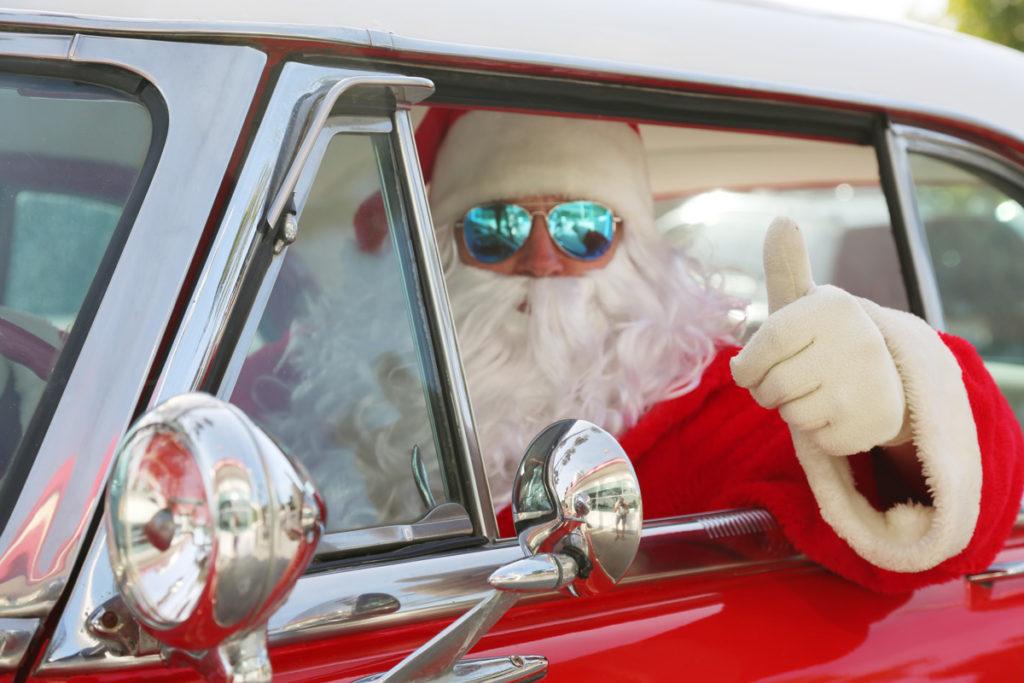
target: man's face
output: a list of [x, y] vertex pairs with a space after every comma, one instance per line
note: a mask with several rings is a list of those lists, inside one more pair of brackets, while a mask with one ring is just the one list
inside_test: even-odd
[[621, 238], [622, 230], [616, 230], [611, 245], [605, 253], [595, 259], [587, 261], [570, 256], [558, 248], [547, 229], [547, 212], [557, 205], [566, 201], [563, 197], [544, 195], [511, 200], [534, 214], [530, 233], [522, 247], [504, 260], [494, 263], [483, 262], [475, 258], [466, 246], [462, 230], [455, 230], [455, 238], [460, 259], [463, 263], [504, 275], [520, 275], [534, 277], [580, 276], [589, 271], [602, 268], [609, 263]]

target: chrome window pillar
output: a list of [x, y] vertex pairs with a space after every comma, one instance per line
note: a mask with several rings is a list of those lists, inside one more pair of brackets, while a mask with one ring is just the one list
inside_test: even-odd
[[[267, 60], [261, 52], [245, 47], [91, 36], [57, 36], [4, 34], [0, 54], [84, 64], [110, 65], [144, 76], [160, 92], [167, 109], [166, 142], [145, 196], [48, 429], [0, 541], [0, 629], [11, 620], [45, 619], [60, 597], [80, 553], [108, 474], [113, 446], [134, 416], [140, 395], [185, 280]], [[5, 655], [0, 661], [0, 671], [8, 670], [17, 663]]]
[[1024, 186], [1024, 168], [1011, 162], [1006, 158], [990, 150], [952, 136], [920, 128], [904, 125], [894, 125], [891, 130], [898, 136], [907, 152], [920, 153], [975, 168], [983, 172], [1003, 179], [1019, 187]]
[[894, 190], [901, 214], [902, 221], [906, 229], [906, 238], [913, 266], [913, 275], [917, 283], [925, 320], [935, 329], [945, 330], [941, 301], [924, 227], [918, 210], [913, 178], [907, 155], [907, 140], [891, 125], [885, 131], [883, 142], [892, 165]]
[[411, 189], [412, 235], [421, 258], [418, 266], [425, 275], [425, 302], [431, 319], [436, 321], [435, 341], [444, 388], [453, 401], [450, 413], [455, 425], [456, 446], [465, 472], [470, 473], [474, 495], [470, 494], [470, 515], [474, 522], [474, 526], [490, 538], [496, 538], [498, 533], [493, 504], [483, 465], [473, 419], [464, 370], [459, 352], [454, 323], [449, 307], [444, 275], [414, 139], [414, 133], [409, 112], [402, 107], [395, 115], [406, 185]]
[[1007, 181], [1019, 187], [1024, 187], [1024, 169], [993, 151], [949, 135], [907, 125], [894, 124], [886, 132], [886, 144], [894, 166], [896, 187], [905, 223], [908, 227], [908, 238], [925, 307], [926, 319], [936, 329], [945, 330], [944, 316], [941, 305], [941, 297], [935, 276], [924, 225], [919, 214], [908, 153], [914, 153], [926, 155], [972, 168]]

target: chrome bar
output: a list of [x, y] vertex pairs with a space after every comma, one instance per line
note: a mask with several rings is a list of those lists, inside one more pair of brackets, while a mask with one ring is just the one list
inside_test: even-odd
[[967, 581], [977, 584], [990, 585], [997, 582], [1018, 577], [1024, 576], [1024, 561], [1016, 561], [1018, 562], [998, 563], [994, 564], [984, 571], [974, 574], [970, 574], [965, 577]]
[[444, 393], [453, 398], [453, 413], [450, 417], [454, 423], [457, 453], [463, 458], [462, 466], [472, 477], [472, 491], [466, 492], [470, 515], [476, 528], [490, 538], [496, 538], [498, 534], [491, 495], [479, 448], [465, 376], [448, 300], [444, 275], [415, 144], [413, 128], [408, 110], [399, 109], [395, 117], [405, 184], [411, 190], [412, 222], [412, 238], [421, 257], [416, 265], [425, 276], [422, 284], [425, 295], [424, 300], [430, 319], [436, 323], [435, 345], [440, 367]]
[[924, 319], [937, 330], [945, 330], [945, 324], [941, 301], [924, 227], [917, 206], [916, 195], [914, 191], [914, 181], [907, 156], [907, 142], [891, 127], [886, 129], [883, 143], [893, 166], [893, 177], [896, 195], [906, 230], [906, 237], [913, 263], [914, 275], [922, 302]]
[[73, 38], [69, 36], [19, 33], [0, 33], [0, 52], [5, 56], [32, 58], [63, 59], [68, 59], [72, 49]]
[[341, 553], [350, 555], [371, 550], [381, 552], [396, 547], [418, 542], [470, 535], [473, 533], [473, 525], [464, 508], [456, 502], [444, 502], [431, 509], [423, 518], [413, 523], [379, 526], [327, 534], [322, 537], [316, 551], [316, 556], [321, 559], [326, 556]]
[[952, 136], [907, 125], [893, 125], [893, 130], [905, 143], [907, 151], [932, 156], [955, 163], [961, 163], [1010, 182], [1017, 186], [1024, 184], [1024, 168], [1017, 164], [989, 149]]
[[39, 619], [14, 619], [0, 618], [0, 672], [10, 672], [18, 669], [39, 626]]

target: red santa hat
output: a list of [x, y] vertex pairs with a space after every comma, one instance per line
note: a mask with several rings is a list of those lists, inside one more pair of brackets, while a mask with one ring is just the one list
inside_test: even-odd
[[[587, 199], [607, 205], [633, 232], [655, 235], [653, 205], [643, 144], [637, 126], [618, 121], [515, 113], [506, 111], [476, 110], [470, 111], [431, 107], [416, 130], [416, 140], [424, 179], [429, 185], [430, 204], [435, 225], [448, 225], [460, 220], [468, 209], [483, 202], [553, 194], [568, 199]], [[388, 233], [380, 194], [365, 201], [355, 216], [357, 238], [362, 248], [374, 252]]]

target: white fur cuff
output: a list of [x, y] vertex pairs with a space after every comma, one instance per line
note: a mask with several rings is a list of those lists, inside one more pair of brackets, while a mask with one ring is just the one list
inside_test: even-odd
[[979, 513], [982, 477], [980, 454], [975, 424], [958, 362], [933, 329], [913, 315], [881, 307], [869, 301], [860, 300], [865, 311], [881, 331], [902, 380], [911, 435], [934, 504], [930, 507], [914, 503], [902, 503], [880, 513], [855, 489], [851, 468], [846, 458], [829, 456], [801, 432], [791, 429], [796, 454], [806, 474], [825, 521], [863, 558], [884, 569], [901, 572], [924, 571], [963, 551], [972, 537]]

